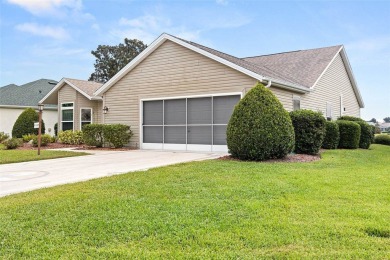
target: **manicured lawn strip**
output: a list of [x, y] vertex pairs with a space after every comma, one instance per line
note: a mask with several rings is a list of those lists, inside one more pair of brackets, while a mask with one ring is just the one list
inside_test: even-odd
[[0, 148], [0, 164], [23, 162], [41, 160], [58, 158], [67, 157], [79, 156], [83, 155], [87, 155], [87, 153], [76, 152], [64, 151], [42, 150], [41, 151], [41, 155], [39, 156], [37, 155], [37, 151], [35, 150], [1, 150]]
[[215, 160], [182, 164], [62, 186], [0, 198], [0, 259], [29, 258], [49, 259], [56, 258], [166, 258], [170, 259], [185, 258], [245, 258], [311, 258], [343, 259], [360, 258], [385, 259], [390, 257], [390, 238], [386, 237], [389, 231], [390, 207], [390, 146], [373, 145], [371, 150], [335, 150], [324, 152], [322, 160], [311, 163], [258, 163]]

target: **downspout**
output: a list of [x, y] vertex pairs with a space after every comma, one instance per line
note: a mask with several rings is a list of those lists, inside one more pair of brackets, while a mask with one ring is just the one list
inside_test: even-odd
[[268, 82], [266, 86], [265, 87], [265, 88], [269, 88], [271, 86], [272, 82], [271, 80], [268, 80]]

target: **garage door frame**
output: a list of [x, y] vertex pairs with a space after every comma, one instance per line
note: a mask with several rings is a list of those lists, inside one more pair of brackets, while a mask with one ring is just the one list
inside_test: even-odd
[[[205, 94], [199, 95], [177, 96], [164, 97], [150, 98], [146, 98], [140, 99], [139, 108], [139, 118], [140, 126], [139, 124], [140, 142], [140, 149], [169, 150], [196, 151], [212, 151], [227, 152], [227, 145], [213, 145], [215, 144], [208, 145], [192, 144], [188, 144], [188, 139], [186, 135], [186, 144], [178, 144], [156, 143], [143, 143], [143, 130], [144, 124], [143, 120], [144, 118], [143, 103], [146, 101], [160, 101], [165, 100], [186, 99], [186, 118], [188, 113], [187, 99], [196, 98], [208, 97], [233, 96], [240, 96], [241, 100], [243, 96], [243, 92], [229, 92], [227, 93], [223, 93]], [[212, 122], [211, 126], [219, 125]], [[213, 103], [211, 113], [213, 114]], [[163, 109], [164, 111], [164, 104]]]

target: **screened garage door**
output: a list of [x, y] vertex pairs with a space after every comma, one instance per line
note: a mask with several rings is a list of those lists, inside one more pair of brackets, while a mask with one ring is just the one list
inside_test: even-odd
[[142, 104], [143, 113], [142, 132], [142, 149], [148, 149], [190, 150], [197, 151], [227, 151], [226, 140], [226, 130], [228, 122], [235, 106], [240, 99], [241, 95], [236, 95], [215, 96], [191, 98], [170, 99], [143, 101]]

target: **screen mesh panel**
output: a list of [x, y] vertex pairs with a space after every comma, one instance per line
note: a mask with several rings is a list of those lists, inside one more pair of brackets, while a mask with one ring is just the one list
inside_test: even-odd
[[163, 127], [161, 126], [144, 126], [143, 129], [143, 142], [146, 143], [162, 143], [163, 141]]
[[184, 126], [164, 126], [164, 143], [175, 144], [186, 144], [186, 127]]
[[162, 125], [163, 123], [163, 101], [161, 100], [159, 101], [147, 101], [143, 102], [143, 124], [146, 125]]
[[227, 124], [230, 118], [233, 111], [234, 107], [238, 102], [240, 100], [240, 96], [236, 95], [232, 96], [217, 96], [213, 98], [213, 123], [216, 124]]
[[186, 123], [186, 100], [184, 99], [176, 99], [172, 100], [165, 100], [164, 103], [164, 125], [185, 125]]
[[205, 98], [189, 98], [187, 101], [187, 120], [188, 124], [211, 124], [212, 114], [211, 115], [212, 107], [211, 97], [207, 97]]
[[227, 144], [226, 139], [226, 134], [227, 126], [225, 125], [214, 125], [213, 128], [213, 144], [216, 145], [225, 145]]
[[212, 134], [211, 125], [209, 126], [188, 126], [187, 136], [188, 138], [188, 144], [200, 144], [211, 145], [212, 141]]

